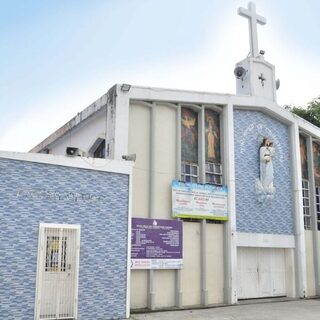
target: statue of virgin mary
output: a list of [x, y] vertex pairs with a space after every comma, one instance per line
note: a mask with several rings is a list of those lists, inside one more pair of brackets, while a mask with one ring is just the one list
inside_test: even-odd
[[260, 148], [259, 152], [260, 166], [260, 179], [257, 179], [256, 184], [256, 189], [258, 196], [258, 200], [263, 203], [265, 199], [273, 198], [275, 192], [275, 188], [273, 184], [274, 178], [274, 173], [272, 159], [274, 155], [275, 151], [272, 142], [267, 138], [263, 138]]

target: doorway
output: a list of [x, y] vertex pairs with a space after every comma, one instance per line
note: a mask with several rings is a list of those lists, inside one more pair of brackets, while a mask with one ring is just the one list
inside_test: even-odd
[[77, 319], [78, 282], [79, 264], [80, 236], [80, 225], [41, 224], [41, 223], [39, 229], [38, 258], [37, 272], [36, 307], [35, 320], [46, 319]]
[[286, 283], [286, 270], [285, 249], [273, 248], [264, 248], [242, 247], [238, 247], [238, 299], [247, 299], [271, 297], [287, 296]]

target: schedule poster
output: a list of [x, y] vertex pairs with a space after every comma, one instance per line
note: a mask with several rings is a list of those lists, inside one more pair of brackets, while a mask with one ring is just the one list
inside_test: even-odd
[[181, 269], [183, 266], [183, 255], [182, 234], [183, 230], [182, 225], [182, 221], [176, 220], [153, 219], [139, 218], [132, 218], [131, 251], [131, 269]]
[[227, 199], [228, 192], [226, 186], [221, 186], [206, 184], [190, 183], [186, 183], [175, 180], [172, 183], [172, 205], [173, 217], [206, 219], [219, 220], [228, 220]]

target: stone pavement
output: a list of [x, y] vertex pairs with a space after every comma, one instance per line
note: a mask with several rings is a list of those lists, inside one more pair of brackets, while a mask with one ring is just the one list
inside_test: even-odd
[[152, 320], [156, 319], [167, 320], [203, 320], [207, 319], [214, 320], [320, 320], [320, 299], [310, 299], [306, 300], [300, 300], [281, 302], [249, 303], [251, 304], [219, 307], [204, 309], [198, 309], [178, 311], [155, 312], [139, 314], [132, 314], [130, 318], [132, 320]]

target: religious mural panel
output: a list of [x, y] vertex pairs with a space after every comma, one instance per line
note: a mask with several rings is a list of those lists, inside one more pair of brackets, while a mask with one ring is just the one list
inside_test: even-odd
[[191, 109], [182, 107], [181, 110], [181, 160], [192, 163], [198, 163], [198, 116], [197, 112], [196, 112]]
[[300, 144], [300, 148], [301, 164], [302, 178], [304, 179], [308, 179], [308, 168], [307, 149], [307, 141], [305, 137], [301, 135], [299, 136]]
[[207, 109], [205, 111], [205, 132], [206, 154], [206, 162], [208, 162], [221, 163], [220, 144], [220, 127], [219, 114], [213, 110]]
[[314, 171], [315, 185], [318, 186], [320, 186], [320, 145], [317, 143], [313, 143], [313, 153]]

